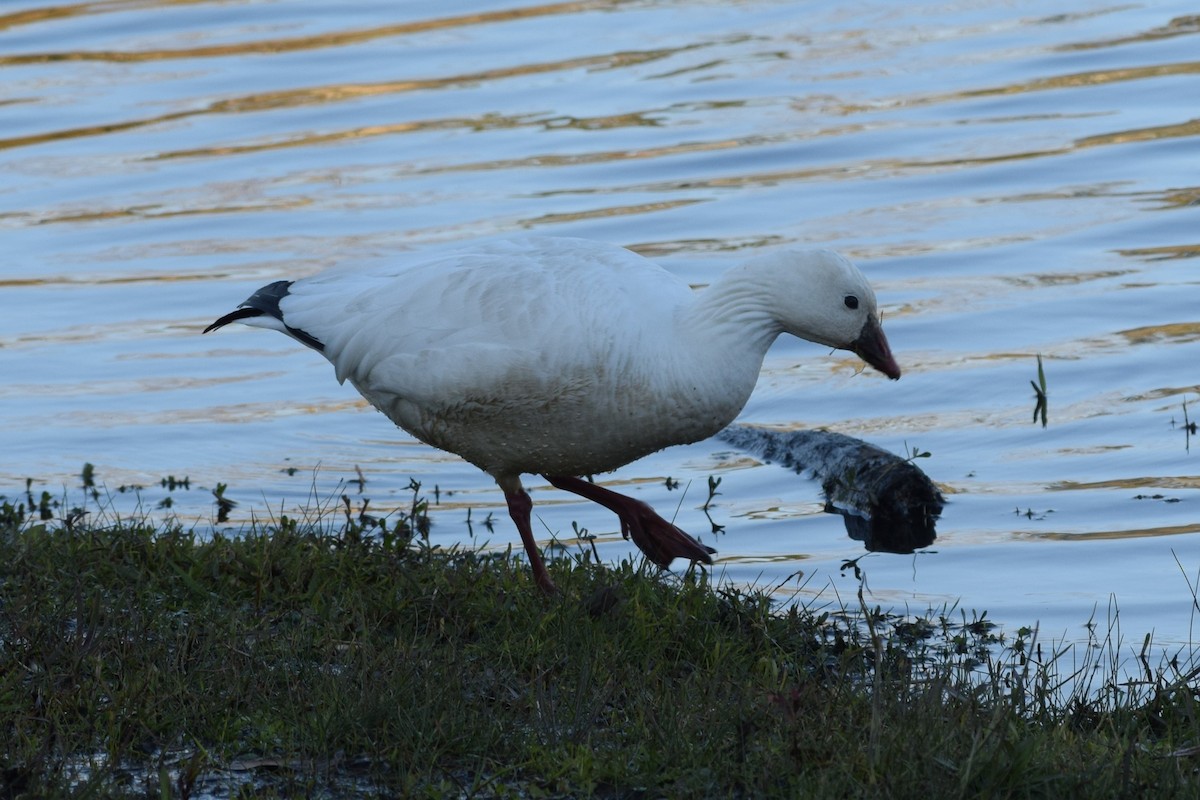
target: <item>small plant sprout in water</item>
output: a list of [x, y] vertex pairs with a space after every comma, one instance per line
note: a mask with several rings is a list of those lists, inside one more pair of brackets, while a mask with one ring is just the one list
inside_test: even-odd
[[[173, 475], [168, 475], [160, 480], [160, 486], [170, 492], [176, 491], [177, 489], [190, 490], [190, 478], [185, 475], [182, 479], [177, 478]], [[160, 509], [168, 509], [172, 508], [174, 504], [173, 496], [169, 495], [160, 500], [156, 506]], [[121, 487], [122, 492], [126, 487]]]
[[710, 507], [715, 497], [720, 493], [717, 489], [721, 483], [722, 478], [709, 475], [708, 480], [708, 496], [701, 509], [704, 513], [709, 522], [714, 535], [724, 532], [725, 526], [717, 523], [712, 518], [710, 512]]
[[221, 483], [217, 483], [216, 488], [212, 490], [217, 508], [217, 523], [223, 523], [228, 522], [230, 512], [237, 506], [236, 502], [224, 496], [228, 484]]
[[910, 449], [906, 441], [904, 443], [906, 458], [905, 460], [911, 463], [920, 458], [927, 458], [931, 457], [931, 451], [922, 451], [918, 446], [914, 446]]
[[1185, 432], [1185, 450], [1190, 453], [1190, 436], [1197, 434], [1197, 423], [1189, 419], [1186, 396], [1182, 402], [1183, 416], [1184, 420], [1183, 424], [1183, 428]]
[[15, 508], [4, 502], [4, 513], [0, 515], [0, 519], [6, 524], [10, 524], [14, 527], [22, 521], [28, 512], [31, 516], [36, 509], [39, 521], [48, 521], [55, 518], [55, 511], [60, 505], [59, 501], [55, 500], [48, 491], [42, 490], [40, 498], [36, 498], [32, 491], [33, 478], [26, 478], [25, 483], [26, 506], [19, 505]]
[[179, 488], [186, 490], [190, 490], [190, 478], [186, 476], [181, 479], [177, 478], [173, 475], [168, 475], [160, 480], [160, 486], [172, 492]]
[[703, 510], [707, 511], [714, 498], [721, 492], [716, 491], [722, 480], [720, 477], [715, 477], [710, 475], [708, 478], [708, 496], [705, 502], [702, 506]]
[[843, 574], [848, 570], [853, 570], [855, 580], [865, 583], [866, 573], [859, 565], [859, 561], [871, 555], [871, 553], [865, 553], [852, 559], [847, 559], [843, 561], [838, 570]]
[[1031, 385], [1035, 392], [1036, 402], [1033, 414], [1033, 422], [1037, 422], [1040, 416], [1042, 428], [1047, 427], [1048, 396], [1045, 376], [1042, 359], [1042, 355], [1037, 354], [1038, 374], [1038, 382], [1031, 381]]
[[347, 484], [357, 484], [357, 493], [361, 494], [364, 491], [367, 480], [364, 475], [361, 469], [358, 465], [354, 467], [357, 477], [346, 481]]
[[95, 476], [95, 469], [93, 464], [89, 462], [85, 462], [82, 468], [81, 477], [83, 487], [93, 499], [98, 501], [100, 497], [99, 493], [96, 487]]

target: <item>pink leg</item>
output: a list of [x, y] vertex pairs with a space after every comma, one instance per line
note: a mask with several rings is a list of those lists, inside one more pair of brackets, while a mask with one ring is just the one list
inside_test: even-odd
[[667, 568], [675, 557], [712, 564], [711, 554], [717, 551], [701, 543], [661, 517], [645, 503], [578, 478], [543, 475], [556, 488], [577, 494], [595, 502], [617, 514], [621, 522], [622, 533], [627, 539], [631, 537], [640, 550], [654, 563]]
[[532, 532], [531, 521], [532, 502], [527, 493], [519, 486], [514, 490], [505, 490], [504, 492], [510, 515], [517, 527], [530, 562], [535, 581], [542, 592], [548, 595], [556, 594], [557, 590], [547, 571]]

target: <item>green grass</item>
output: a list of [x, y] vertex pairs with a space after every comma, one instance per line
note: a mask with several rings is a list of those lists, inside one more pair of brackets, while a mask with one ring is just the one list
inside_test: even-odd
[[286, 518], [238, 536], [203, 538], [176, 528], [70, 514], [42, 520], [44, 505], [30, 494], [30, 505], [5, 502], [0, 509], [0, 796], [213, 796], [638, 797], [1200, 797], [1194, 748], [1200, 744], [1195, 675], [1182, 663], [1162, 665], [1131, 686], [1100, 670], [1118, 646], [1101, 640], [1079, 651], [1044, 652], [1031, 630], [1000, 638], [984, 619], [949, 613], [900, 618], [869, 609], [781, 609], [763, 592], [711, 585], [702, 573], [669, 579], [630, 564], [599, 566], [584, 551], [549, 563], [561, 595], [547, 599], [536, 591], [526, 567], [506, 554], [431, 549], [403, 520], [366, 530], [352, 514], [303, 524]]

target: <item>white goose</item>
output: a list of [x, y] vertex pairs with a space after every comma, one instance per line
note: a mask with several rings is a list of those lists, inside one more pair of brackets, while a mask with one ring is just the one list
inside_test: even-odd
[[826, 346], [850, 350], [894, 380], [901, 375], [880, 325], [874, 293], [862, 274], [847, 259], [831, 251], [775, 252], [733, 268], [700, 293], [646, 258], [623, 248], [580, 239], [529, 238], [419, 256], [363, 271], [336, 270], [293, 281], [277, 281], [258, 290], [237, 309], [214, 322], [205, 333], [232, 322], [278, 330], [320, 352], [334, 365], [338, 381], [349, 380], [368, 401], [418, 440], [456, 454], [493, 476], [503, 492], [541, 589], [555, 591], [538, 551], [530, 521], [532, 504], [520, 481], [521, 473], [540, 474], [554, 486], [595, 501], [619, 515], [622, 531], [655, 563], [665, 568], [676, 556], [711, 563], [710, 549], [659, 516], [646, 504], [580, 478], [612, 470], [667, 446], [704, 440], [730, 423], [748, 400], [769, 346], [783, 331]]

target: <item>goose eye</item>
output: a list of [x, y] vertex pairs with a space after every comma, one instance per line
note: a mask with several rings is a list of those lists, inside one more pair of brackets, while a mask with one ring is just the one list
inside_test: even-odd
[[844, 303], [847, 308], [853, 310], [857, 309], [859, 306], [859, 301], [857, 297], [853, 295], [847, 295], [844, 299]]

